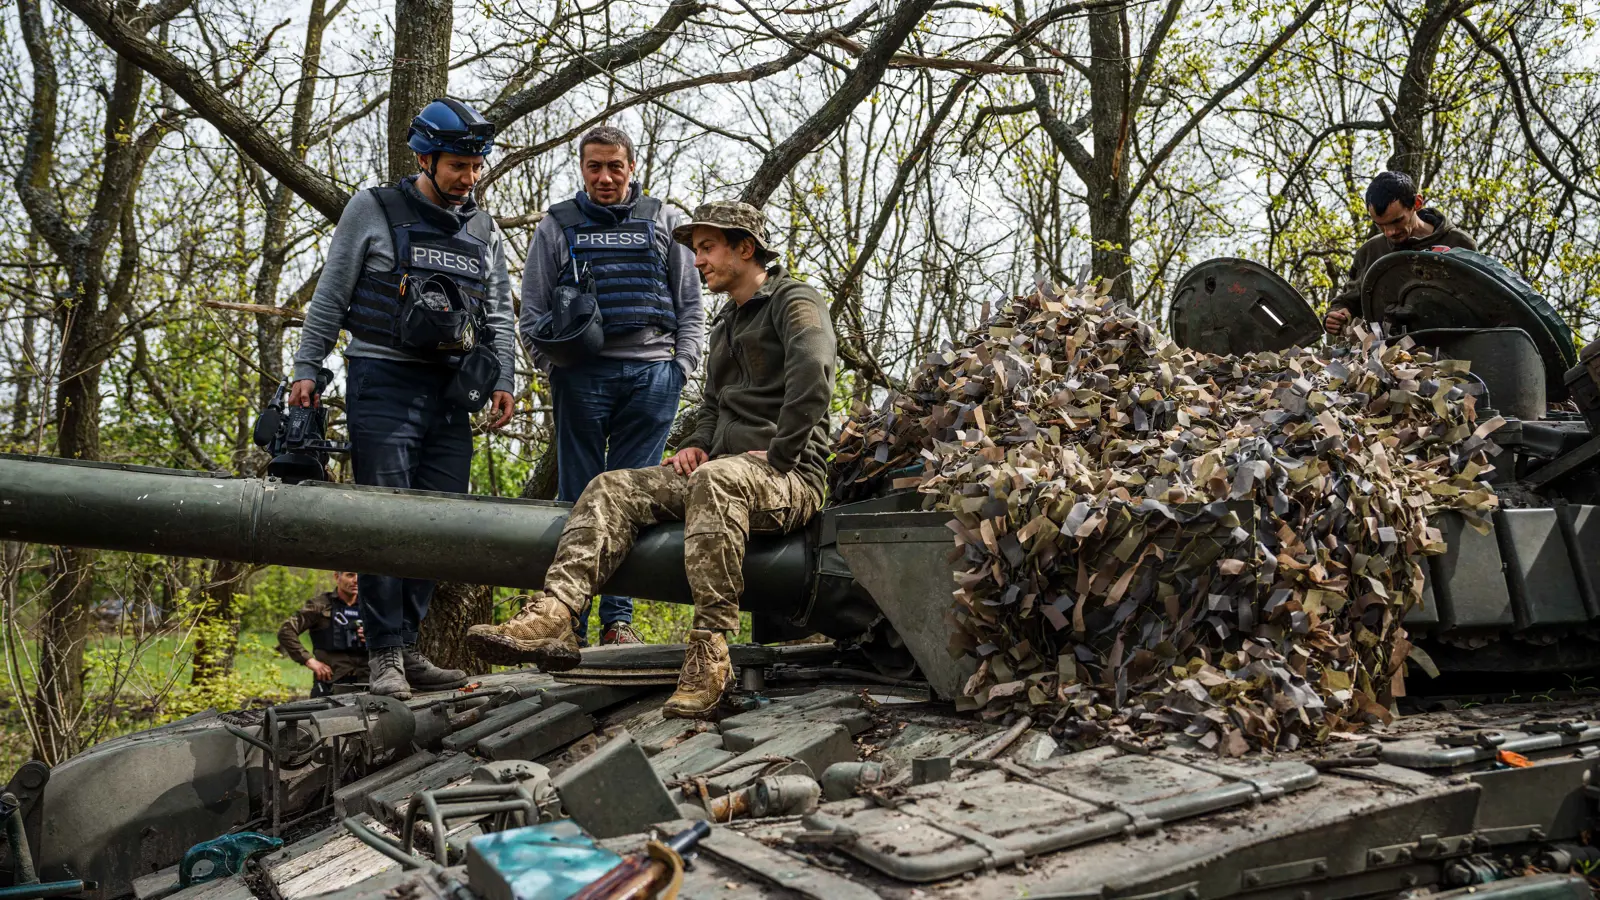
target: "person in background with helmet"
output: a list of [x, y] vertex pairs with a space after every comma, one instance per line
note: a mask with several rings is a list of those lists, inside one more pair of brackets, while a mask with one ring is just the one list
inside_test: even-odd
[[[311, 697], [330, 696], [334, 684], [356, 684], [361, 682], [361, 671], [368, 666], [358, 600], [358, 574], [353, 572], [335, 572], [335, 590], [321, 593], [307, 601], [303, 608], [284, 622], [278, 632], [278, 647], [284, 655], [312, 671], [314, 679]], [[299, 636], [309, 631], [313, 650], [308, 653]]]
[[732, 671], [726, 634], [738, 629], [746, 545], [751, 533], [793, 533], [822, 508], [830, 443], [828, 415], [834, 388], [836, 341], [825, 299], [816, 289], [788, 274], [767, 242], [763, 213], [743, 202], [710, 202], [674, 230], [673, 239], [691, 248], [708, 289], [729, 297], [712, 322], [705, 385], [694, 431], [671, 458], [655, 466], [602, 473], [585, 488], [566, 521], [541, 591], [527, 597], [522, 611], [508, 623], [471, 625], [467, 640], [485, 660], [505, 665], [533, 663], [550, 672], [574, 667], [581, 661], [572, 618], [625, 559], [642, 527], [668, 521], [684, 521], [684, 566], [696, 609], [677, 688], [661, 710], [666, 717], [703, 717], [715, 711]]
[[[559, 500], [575, 502], [591, 480], [601, 472], [654, 466], [660, 462], [687, 377], [698, 368], [703, 345], [705, 317], [692, 253], [671, 241], [672, 231], [684, 221], [681, 212], [643, 193], [634, 177], [638, 165], [633, 141], [620, 129], [601, 125], [584, 134], [579, 143], [579, 165], [584, 187], [574, 198], [554, 205], [536, 229], [523, 274], [520, 334], [533, 361], [549, 375], [556, 423]], [[605, 595], [600, 602], [601, 644], [641, 643], [632, 625], [632, 598]], [[578, 639], [587, 642], [587, 608], [579, 612]]]
[[[305, 407], [316, 402], [313, 378], [343, 330], [349, 331], [346, 401], [355, 482], [359, 484], [453, 492], [467, 491], [472, 453], [472, 414], [489, 404], [487, 429], [502, 428], [513, 417], [514, 316], [503, 233], [470, 196], [493, 146], [494, 126], [469, 106], [451, 99], [433, 100], [413, 121], [407, 143], [416, 152], [420, 174], [356, 194], [343, 210], [303, 326], [289, 403]], [[366, 640], [371, 692], [408, 700], [412, 690], [443, 690], [465, 683], [465, 672], [437, 667], [414, 646], [434, 589], [433, 581], [361, 574], [358, 593]]]

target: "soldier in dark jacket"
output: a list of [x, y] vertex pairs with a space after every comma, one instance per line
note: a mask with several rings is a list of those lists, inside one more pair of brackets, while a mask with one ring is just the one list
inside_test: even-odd
[[761, 211], [740, 202], [702, 204], [691, 221], [674, 228], [673, 238], [695, 251], [695, 264], [710, 291], [728, 295], [710, 330], [705, 388], [694, 433], [662, 465], [603, 472], [584, 488], [566, 523], [542, 591], [529, 598], [521, 614], [503, 625], [473, 625], [468, 639], [487, 661], [508, 664], [534, 663], [549, 671], [572, 667], [580, 661], [573, 620], [628, 553], [641, 527], [667, 521], [685, 522], [684, 563], [696, 610], [677, 689], [662, 709], [667, 717], [700, 717], [715, 709], [732, 671], [725, 634], [737, 630], [746, 543], [751, 533], [789, 533], [801, 527], [822, 506], [836, 346], [826, 302], [816, 289], [788, 275], [767, 244]]
[[[332, 684], [358, 684], [368, 662], [358, 600], [358, 575], [353, 572], [337, 572], [335, 577], [336, 590], [321, 593], [309, 600], [302, 609], [285, 621], [278, 631], [279, 649], [288, 657], [312, 670], [314, 677], [312, 698], [332, 694]], [[312, 651], [308, 653], [299, 636], [307, 632], [311, 634]]]
[[1418, 194], [1410, 176], [1396, 172], [1383, 172], [1373, 179], [1365, 194], [1367, 211], [1380, 233], [1367, 240], [1355, 253], [1347, 282], [1332, 302], [1324, 321], [1325, 330], [1330, 334], [1339, 334], [1350, 319], [1360, 314], [1362, 281], [1368, 269], [1381, 257], [1397, 251], [1422, 250], [1435, 246], [1474, 250], [1478, 249], [1474, 239], [1457, 227], [1439, 210], [1424, 206], [1425, 199]]

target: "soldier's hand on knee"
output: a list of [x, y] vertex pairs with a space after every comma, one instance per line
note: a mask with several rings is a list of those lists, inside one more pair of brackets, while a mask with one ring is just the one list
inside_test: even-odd
[[708, 456], [705, 450], [695, 447], [680, 449], [670, 457], [663, 461], [662, 465], [671, 465], [678, 474], [686, 476], [691, 474], [701, 465], [707, 461]]
[[320, 406], [320, 401], [315, 395], [315, 382], [311, 379], [303, 379], [292, 382], [287, 404], [293, 407], [305, 407]]
[[491, 404], [491, 422], [485, 426], [486, 430], [497, 430], [509, 423], [514, 413], [514, 397], [507, 391], [496, 391], [492, 393]]
[[747, 452], [747, 454], [757, 458], [764, 462], [767, 461], [767, 457], [768, 451], [764, 450], [752, 450]]

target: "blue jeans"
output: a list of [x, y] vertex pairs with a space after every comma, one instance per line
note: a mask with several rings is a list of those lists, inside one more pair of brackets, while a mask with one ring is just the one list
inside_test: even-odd
[[[550, 378], [556, 419], [559, 500], [574, 503], [590, 481], [603, 471], [659, 466], [686, 376], [674, 360], [643, 362], [596, 358], [575, 367], [552, 367]], [[634, 613], [632, 598], [610, 595], [601, 597], [600, 616], [603, 630], [616, 622], [631, 622]], [[580, 641], [586, 638], [586, 621], [579, 630]]]
[[[464, 493], [468, 487], [473, 446], [469, 413], [445, 400], [442, 394], [455, 374], [443, 366], [359, 357], [348, 357], [347, 414], [354, 479], [357, 484]], [[414, 645], [433, 593], [434, 581], [360, 573], [357, 588], [368, 650]]]

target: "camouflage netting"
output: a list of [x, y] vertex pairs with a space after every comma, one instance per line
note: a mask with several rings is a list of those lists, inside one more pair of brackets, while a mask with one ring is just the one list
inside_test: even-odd
[[837, 445], [835, 496], [913, 485], [950, 512], [957, 577], [950, 611], [951, 653], [977, 662], [961, 704], [995, 717], [1015, 710], [1056, 715], [1057, 732], [1074, 741], [1141, 740], [1183, 730], [1217, 752], [1235, 755], [1255, 746], [1287, 749], [1389, 718], [1392, 699], [1403, 693], [1406, 658], [1432, 665], [1408, 641], [1400, 618], [1421, 596], [1421, 556], [1445, 550], [1430, 514], [1456, 509], [1478, 528], [1497, 500], [1485, 483], [1493, 422], [1475, 421], [1476, 384], [1463, 361], [1434, 361], [1404, 340], [1387, 346], [1358, 327], [1349, 346], [1221, 358], [1183, 350], [1125, 308], [1088, 292], [1050, 293], [1016, 300], [958, 347], [932, 354], [904, 394], [845, 423]]

